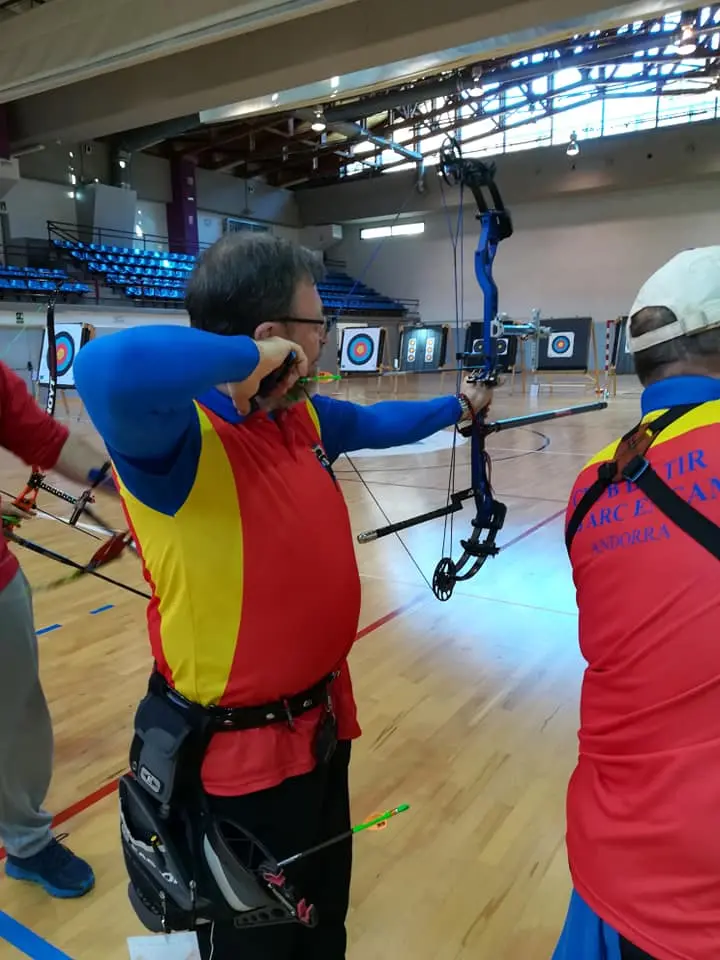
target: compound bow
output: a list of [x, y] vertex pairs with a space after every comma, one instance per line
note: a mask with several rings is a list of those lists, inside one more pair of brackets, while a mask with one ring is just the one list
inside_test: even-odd
[[[436, 597], [444, 602], [450, 598], [458, 582], [470, 580], [479, 572], [488, 558], [498, 555], [497, 536], [505, 523], [507, 506], [495, 498], [491, 483], [491, 461], [484, 441], [491, 432], [604, 408], [608, 403], [598, 402], [489, 424], [483, 413], [473, 416], [470, 424], [456, 429], [453, 439], [447, 500], [445, 506], [397, 523], [359, 534], [358, 543], [366, 543], [437, 518], [446, 518], [442, 556], [435, 568], [430, 586]], [[465, 371], [467, 381], [493, 387], [497, 385], [501, 370], [498, 360], [498, 340], [505, 331], [498, 315], [498, 288], [493, 276], [493, 266], [499, 244], [513, 235], [512, 221], [495, 181], [495, 165], [476, 158], [464, 158], [456, 140], [448, 137], [448, 145], [440, 151], [440, 174], [447, 185], [461, 187], [460, 218], [463, 206], [462, 188], [469, 187], [477, 207], [477, 218], [480, 222], [480, 235], [475, 255], [475, 275], [484, 297], [482, 353], [460, 352], [460, 312], [456, 311], [456, 337], [457, 359], [459, 363], [457, 393], [461, 387], [461, 375]], [[471, 536], [459, 542], [463, 552], [456, 561], [444, 553], [450, 517], [450, 539], [452, 543], [452, 515], [463, 509], [463, 502], [474, 499], [475, 509]], [[455, 469], [456, 443], [458, 433], [470, 440], [471, 487], [457, 492], [452, 491]], [[521, 334], [525, 328], [513, 324], [512, 333]], [[387, 520], [387, 516], [371, 492], [373, 499]], [[415, 564], [415, 559], [401, 539], [402, 544]], [[456, 303], [458, 299], [456, 261]]]
[[[86, 564], [81, 564], [19, 536], [15, 531], [17, 522], [3, 520], [2, 530], [5, 537], [20, 546], [73, 568], [74, 573], [45, 585], [44, 589], [51, 589], [73, 581], [87, 574], [91, 574], [139, 595], [150, 599], [148, 594], [97, 573], [100, 567], [118, 558], [126, 548], [136, 551], [129, 531], [116, 532], [98, 516], [89, 505], [95, 502], [95, 490], [107, 477], [112, 466], [109, 459], [96, 471], [91, 483], [79, 496], [74, 496], [47, 482], [46, 475], [42, 468], [36, 465], [32, 465], [30, 476], [22, 492], [14, 498], [0, 490], [1, 494], [11, 499], [14, 506], [28, 514], [39, 512], [60, 522], [69, 525], [94, 538], [102, 540], [101, 544]], [[58, 283], [48, 300], [46, 315], [48, 382], [45, 411], [51, 418], [55, 413], [58, 385], [57, 344], [55, 325], [55, 306], [62, 286]], [[66, 520], [38, 507], [37, 500], [41, 490], [73, 506], [70, 518]], [[105, 539], [77, 524], [84, 514], [109, 537]]]

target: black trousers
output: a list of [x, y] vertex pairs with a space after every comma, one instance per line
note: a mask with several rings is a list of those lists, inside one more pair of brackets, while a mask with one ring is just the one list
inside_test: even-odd
[[[238, 930], [229, 925], [216, 924], [213, 930], [198, 931], [203, 960], [249, 960], [346, 960], [345, 918], [348, 912], [352, 861], [352, 839], [347, 839], [286, 868], [286, 876], [298, 894], [316, 907], [319, 923], [311, 930], [296, 924]], [[218, 814], [235, 819], [263, 842], [278, 860], [302, 851], [350, 829], [349, 779], [350, 741], [340, 741], [329, 764], [317, 767], [310, 773], [288, 779], [276, 787], [244, 796], [232, 798], [211, 797], [211, 805]]]
[[654, 960], [654, 958], [649, 954], [641, 950], [622, 937], [620, 937], [621, 955], [621, 960]]

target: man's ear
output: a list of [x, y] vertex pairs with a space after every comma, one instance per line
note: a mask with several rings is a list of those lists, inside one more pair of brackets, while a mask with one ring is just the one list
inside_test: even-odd
[[271, 322], [264, 322], [256, 327], [253, 335], [255, 340], [264, 340], [272, 337], [276, 335], [275, 330], [275, 324]]

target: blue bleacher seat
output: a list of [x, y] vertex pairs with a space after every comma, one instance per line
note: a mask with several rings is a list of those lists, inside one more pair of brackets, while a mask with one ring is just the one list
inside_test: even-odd
[[[105, 285], [134, 300], [180, 301], [184, 299], [185, 287], [196, 261], [195, 255], [104, 244], [90, 244], [58, 238], [53, 241], [56, 246], [64, 251], [91, 273], [99, 276]], [[373, 314], [390, 313], [400, 316], [406, 312], [402, 304], [383, 295], [341, 271], [330, 271], [317, 287], [326, 311], [360, 314]]]
[[64, 269], [47, 267], [41, 268], [0, 264], [0, 291], [4, 293], [8, 291], [15, 291], [26, 295], [39, 294], [46, 295], [56, 290], [59, 282], [61, 294], [75, 294], [81, 296], [90, 292], [91, 288], [88, 284], [73, 281]]

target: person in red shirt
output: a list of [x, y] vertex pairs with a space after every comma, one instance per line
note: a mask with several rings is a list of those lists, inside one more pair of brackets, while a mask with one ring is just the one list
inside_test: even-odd
[[[71, 898], [85, 895], [95, 884], [91, 866], [63, 846], [51, 833], [51, 815], [42, 808], [52, 775], [53, 735], [51, 720], [39, 676], [38, 647], [34, 623], [31, 588], [5, 538], [0, 536], [0, 737], [0, 838], [7, 852], [6, 872], [9, 877], [36, 883], [56, 898]], [[68, 479], [86, 485], [104, 455], [39, 408], [20, 377], [0, 361], [0, 446], [27, 464], [58, 472]], [[0, 505], [3, 515], [29, 519], [28, 513], [4, 501]]]
[[582, 470], [573, 488], [567, 512], [566, 536], [577, 594], [580, 648], [587, 663], [582, 686], [578, 763], [570, 781], [567, 798], [567, 848], [573, 887], [570, 909], [553, 960], [717, 960], [720, 952], [720, 627], [718, 568], [720, 547], [720, 246], [683, 251], [653, 275], [640, 290], [628, 319], [628, 342], [642, 386], [642, 425], [595, 456]]

